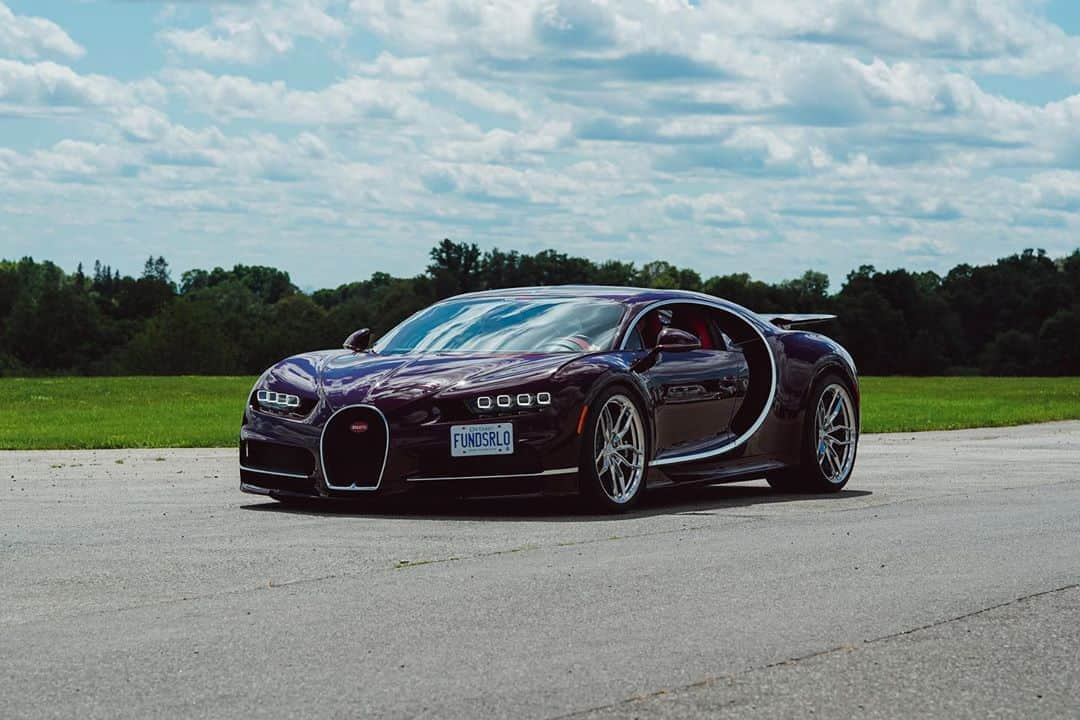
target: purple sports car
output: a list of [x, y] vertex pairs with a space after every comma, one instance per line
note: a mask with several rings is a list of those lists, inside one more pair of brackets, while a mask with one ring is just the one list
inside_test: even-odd
[[738, 305], [706, 295], [686, 291], [582, 286], [559, 286], [479, 292], [446, 299], [411, 316], [371, 345], [367, 329], [352, 334], [342, 350], [311, 352], [285, 359], [262, 374], [251, 393], [239, 437], [241, 489], [287, 502], [312, 498], [359, 498], [413, 491], [441, 492], [459, 496], [578, 495], [599, 510], [619, 511], [633, 507], [646, 490], [694, 482], [728, 482], [764, 477], [776, 488], [794, 492], [837, 492], [847, 483], [854, 465], [860, 425], [859, 384], [851, 355], [829, 338], [799, 328], [831, 318], [823, 315], [758, 315]]

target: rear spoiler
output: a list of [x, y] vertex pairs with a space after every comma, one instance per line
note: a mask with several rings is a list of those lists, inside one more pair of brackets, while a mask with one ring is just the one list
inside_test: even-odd
[[836, 319], [837, 315], [825, 314], [770, 314], [760, 316], [770, 323], [782, 329], [788, 330], [825, 323]]

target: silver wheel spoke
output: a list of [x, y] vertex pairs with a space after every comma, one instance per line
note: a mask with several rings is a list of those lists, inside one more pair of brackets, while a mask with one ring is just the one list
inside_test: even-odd
[[827, 423], [831, 426], [843, 408], [843, 402], [842, 397], [837, 391], [834, 395], [833, 404], [827, 413]]
[[857, 441], [854, 407], [846, 389], [838, 384], [831, 384], [822, 392], [815, 411], [817, 434], [816, 459], [820, 470], [825, 479], [832, 483], [842, 483], [850, 472]]
[[611, 427], [610, 408], [605, 407], [601, 414], [601, 423], [603, 435], [606, 437], [611, 434]]
[[617, 394], [610, 397], [601, 409], [595, 431], [593, 455], [601, 488], [613, 502], [621, 504], [630, 501], [639, 492], [644, 476], [645, 464], [644, 427], [637, 407], [627, 396]]
[[838, 471], [842, 466], [842, 464], [838, 455], [833, 448], [829, 447], [827, 449], [827, 453], [830, 459], [830, 462], [834, 469]]
[[831, 476], [832, 473], [826, 469], [825, 465], [827, 464], [831, 466], [831, 459], [826, 452], [819, 450], [818, 455], [818, 461], [819, 467], [827, 476]]

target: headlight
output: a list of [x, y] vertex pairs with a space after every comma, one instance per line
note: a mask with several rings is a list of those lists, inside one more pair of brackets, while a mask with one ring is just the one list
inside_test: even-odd
[[550, 392], [543, 391], [534, 394], [528, 393], [520, 393], [515, 395], [505, 394], [486, 396], [479, 396], [468, 402], [473, 411], [482, 413], [495, 412], [509, 412], [517, 410], [538, 409], [552, 405], [552, 397]]
[[301, 402], [299, 396], [271, 391], [265, 390], [259, 390], [256, 394], [256, 399], [260, 407], [270, 410], [292, 410], [300, 407]]
[[298, 420], [306, 417], [312, 413], [318, 403], [318, 399], [297, 394], [278, 392], [272, 390], [258, 389], [250, 396], [250, 407], [257, 411], [294, 420]]

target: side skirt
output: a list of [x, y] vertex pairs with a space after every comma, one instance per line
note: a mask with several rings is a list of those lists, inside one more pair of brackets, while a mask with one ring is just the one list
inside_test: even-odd
[[736, 482], [762, 478], [768, 473], [787, 467], [784, 463], [771, 459], [765, 461], [759, 458], [751, 461], [735, 463], [724, 467], [681, 471], [674, 467], [665, 467], [661, 473], [657, 468], [650, 468], [648, 488], [653, 488], [687, 484]]

